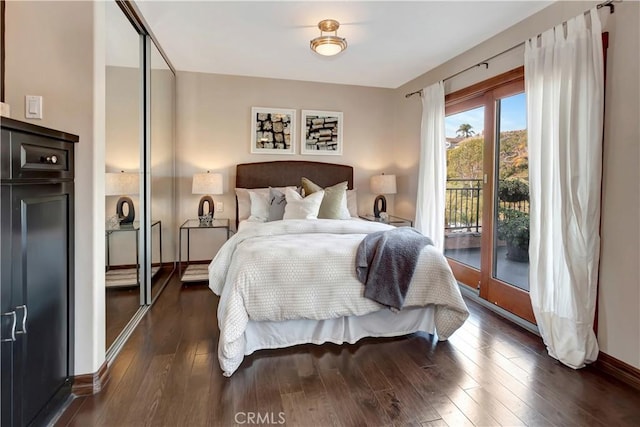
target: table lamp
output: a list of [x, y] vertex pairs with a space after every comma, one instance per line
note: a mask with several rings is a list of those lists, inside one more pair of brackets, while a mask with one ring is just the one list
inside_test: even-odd
[[[223, 176], [219, 173], [211, 173], [208, 171], [205, 173], [198, 173], [193, 175], [192, 190], [192, 194], [205, 194], [200, 200], [198, 208], [198, 218], [205, 221], [213, 219], [214, 215], [214, 203], [211, 194], [215, 195], [219, 195], [223, 194]], [[208, 213], [205, 213], [204, 208], [204, 203], [208, 203]]]
[[[122, 171], [119, 173], [106, 173], [105, 178], [105, 196], [121, 196], [118, 201], [116, 207], [116, 213], [120, 224], [132, 224], [135, 218], [135, 211], [133, 202], [129, 195], [139, 195], [139, 173], [126, 173]], [[125, 215], [125, 204], [127, 213]]]
[[372, 176], [370, 180], [370, 186], [373, 193], [379, 194], [374, 201], [374, 207], [373, 209], [375, 218], [380, 218], [380, 213], [386, 213], [387, 208], [385, 194], [396, 194], [397, 191], [396, 186], [396, 175], [388, 175], [382, 174], [378, 175]]

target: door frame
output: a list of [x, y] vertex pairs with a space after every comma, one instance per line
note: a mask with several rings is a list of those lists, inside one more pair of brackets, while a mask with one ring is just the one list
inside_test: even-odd
[[480, 297], [532, 323], [536, 324], [528, 292], [498, 279], [493, 277], [493, 246], [495, 239], [495, 226], [494, 221], [496, 205], [494, 199], [496, 180], [497, 161], [495, 157], [496, 143], [499, 130], [496, 125], [497, 107], [496, 100], [524, 92], [524, 67], [522, 66], [502, 74], [447, 95], [445, 99], [445, 114], [449, 115], [479, 107], [484, 106], [483, 184], [482, 183], [483, 203], [482, 218], [483, 230], [481, 241], [481, 260], [480, 271], [448, 258], [447, 259], [457, 280], [466, 285], [478, 290]]

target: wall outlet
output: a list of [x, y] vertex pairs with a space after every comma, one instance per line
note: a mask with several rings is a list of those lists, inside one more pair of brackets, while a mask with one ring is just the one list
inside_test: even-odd
[[218, 202], [215, 204], [216, 210], [215, 208], [216, 212], [223, 212], [224, 210], [224, 203], [222, 202]]

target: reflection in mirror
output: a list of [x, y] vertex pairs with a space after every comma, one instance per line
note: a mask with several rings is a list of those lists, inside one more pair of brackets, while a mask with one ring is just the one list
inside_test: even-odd
[[152, 225], [151, 230], [151, 264], [152, 268], [151, 289], [152, 301], [156, 298], [172, 273], [175, 266], [175, 238], [177, 226], [175, 222], [174, 157], [174, 90], [175, 78], [174, 74], [155, 45], [151, 43], [150, 59], [151, 63], [150, 82], [150, 102], [151, 106], [150, 117], [150, 201]]
[[143, 303], [142, 284], [139, 257], [139, 232], [143, 212], [140, 208], [140, 154], [141, 150], [140, 139], [142, 122], [141, 105], [141, 70], [140, 35], [133, 27], [115, 2], [104, 2], [106, 9], [106, 88], [105, 195], [105, 235], [106, 349], [111, 346]]

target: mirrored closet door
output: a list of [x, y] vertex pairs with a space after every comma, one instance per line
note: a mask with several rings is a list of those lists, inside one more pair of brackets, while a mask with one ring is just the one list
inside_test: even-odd
[[110, 347], [144, 303], [144, 270], [140, 268], [140, 230], [144, 223], [141, 170], [143, 147], [141, 140], [144, 121], [143, 114], [143, 62], [142, 47], [143, 37], [132, 25], [116, 2], [105, 2], [106, 14], [106, 84], [105, 186], [105, 258], [106, 349]]
[[104, 3], [106, 8], [107, 46], [106, 70], [105, 217], [106, 350], [108, 359], [115, 355], [148, 307], [158, 296], [175, 270], [175, 204], [174, 141], [175, 73], [153, 40], [134, 3], [126, 1]]
[[150, 297], [151, 301], [155, 300], [173, 272], [175, 265], [175, 231], [177, 227], [175, 223], [174, 146], [174, 131], [175, 77], [172, 70], [156, 45], [152, 40], [147, 39], [150, 59], [149, 112], [149, 130], [150, 204], [150, 215], [151, 227], [150, 238], [151, 258]]

